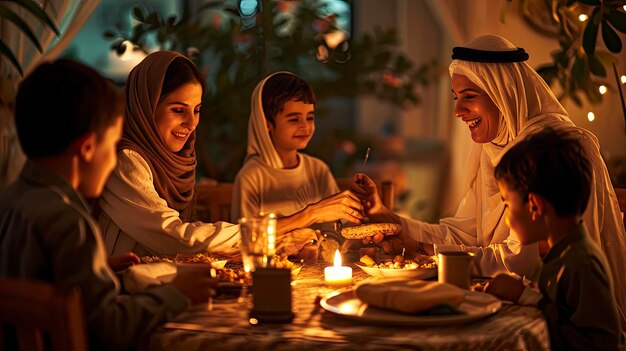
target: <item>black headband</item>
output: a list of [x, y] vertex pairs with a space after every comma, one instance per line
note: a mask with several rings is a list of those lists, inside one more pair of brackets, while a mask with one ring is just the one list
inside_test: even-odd
[[529, 56], [522, 47], [512, 51], [492, 51], [480, 50], [462, 47], [454, 47], [452, 51], [452, 59], [455, 59], [467, 61], [487, 63], [505, 63], [526, 61], [529, 57]]

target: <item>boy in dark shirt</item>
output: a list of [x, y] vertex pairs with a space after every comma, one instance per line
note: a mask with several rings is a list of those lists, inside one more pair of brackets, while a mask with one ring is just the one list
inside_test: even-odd
[[[131, 296], [120, 294], [120, 284], [108, 263], [99, 228], [90, 215], [84, 198], [96, 197], [101, 193], [106, 180], [116, 164], [116, 145], [121, 136], [123, 119], [121, 102], [114, 86], [91, 68], [70, 60], [60, 59], [51, 63], [43, 63], [21, 82], [17, 95], [15, 116], [17, 131], [20, 143], [28, 159], [18, 179], [0, 194], [0, 275], [48, 281], [63, 290], [78, 286], [82, 294], [90, 349], [126, 349], [137, 346], [140, 340], [160, 324], [186, 310], [190, 303], [206, 302], [214, 292], [215, 280], [210, 278], [210, 272], [194, 271], [179, 275], [170, 285], [159, 286]], [[12, 349], [15, 340], [5, 333], [5, 348]]]
[[537, 284], [540, 292], [525, 286], [520, 279], [504, 274], [496, 276], [486, 287], [485, 291], [505, 300], [522, 303], [536, 303], [543, 312], [549, 328], [552, 350], [615, 350], [623, 343], [609, 267], [603, 253], [589, 237], [585, 225], [580, 219], [589, 200], [591, 177], [591, 167], [578, 141], [566, 138], [554, 130], [548, 129], [536, 133], [512, 147], [502, 158], [494, 170], [503, 200], [507, 207], [505, 220], [523, 245], [546, 240], [550, 250], [545, 255]]

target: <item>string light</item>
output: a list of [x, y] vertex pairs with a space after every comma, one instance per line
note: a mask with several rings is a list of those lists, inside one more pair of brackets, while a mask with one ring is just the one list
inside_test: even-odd
[[600, 94], [604, 95], [607, 91], [608, 90], [606, 86], [602, 85], [601, 86], [600, 84], [599, 89]]
[[587, 117], [590, 122], [593, 122], [595, 119], [595, 114], [592, 112], [588, 112]]
[[579, 21], [583, 22], [587, 20], [588, 18], [589, 17], [585, 14], [580, 14], [578, 18], [579, 18]]
[[622, 75], [620, 79], [620, 80], [622, 84], [626, 84], [626, 75]]

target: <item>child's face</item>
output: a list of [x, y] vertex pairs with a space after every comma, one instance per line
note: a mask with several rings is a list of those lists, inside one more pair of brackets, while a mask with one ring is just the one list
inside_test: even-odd
[[314, 113], [314, 105], [305, 103], [301, 101], [290, 100], [284, 104], [282, 111], [275, 116], [274, 123], [269, 125], [269, 133], [275, 148], [279, 153], [284, 152], [291, 152], [305, 148], [315, 132]]
[[81, 168], [81, 182], [78, 189], [86, 198], [94, 198], [100, 196], [110, 174], [117, 164], [117, 151], [116, 146], [121, 137], [123, 128], [123, 117], [121, 116], [116, 119], [114, 123], [105, 130], [101, 138], [95, 141], [93, 151], [89, 160], [84, 162]]
[[512, 190], [504, 181], [498, 181], [498, 185], [503, 201], [507, 207], [505, 214], [505, 219], [506, 223], [514, 234], [516, 234], [522, 244], [531, 244], [545, 239], [547, 232], [541, 221], [533, 220], [531, 206], [530, 202], [517, 191]]
[[198, 83], [187, 83], [171, 93], [157, 105], [155, 113], [155, 120], [159, 134], [169, 150], [173, 152], [178, 152], [183, 148], [189, 137], [197, 126], [199, 121], [202, 93], [202, 86]]

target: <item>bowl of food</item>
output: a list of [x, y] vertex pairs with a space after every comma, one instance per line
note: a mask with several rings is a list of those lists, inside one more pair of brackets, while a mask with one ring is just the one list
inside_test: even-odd
[[389, 278], [426, 279], [436, 277], [437, 273], [437, 266], [434, 260], [428, 256], [419, 256], [414, 259], [406, 259], [399, 255], [392, 259], [388, 259], [381, 262], [377, 263], [370, 257], [366, 255], [354, 264], [370, 276], [375, 277]]

